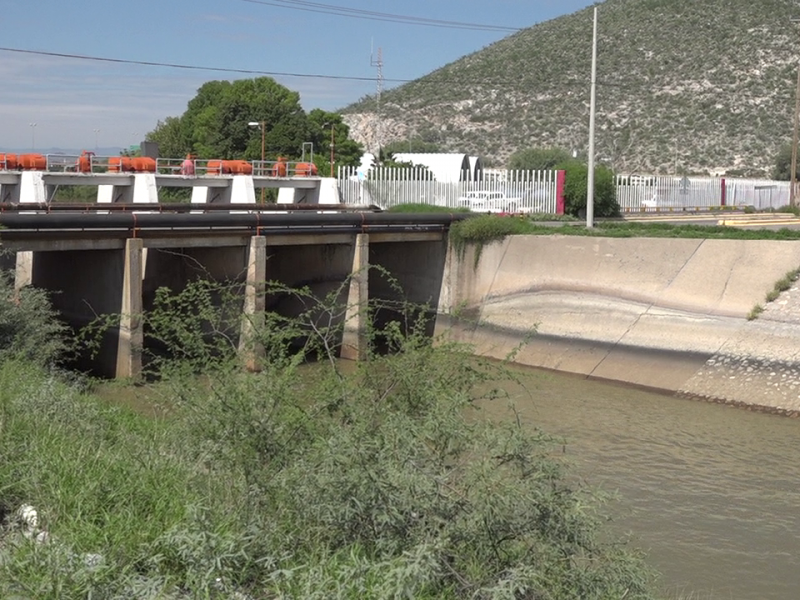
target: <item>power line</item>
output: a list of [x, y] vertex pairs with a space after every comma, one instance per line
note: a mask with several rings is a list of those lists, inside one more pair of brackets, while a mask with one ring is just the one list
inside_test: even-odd
[[[0, 51], [21, 54], [54, 57], [106, 63], [171, 68], [196, 71], [203, 71], [265, 76], [367, 82], [375, 82], [375, 76], [354, 76], [267, 71], [262, 70], [194, 65], [156, 61], [144, 61], [68, 53], [64, 53], [5, 47], [0, 47]], [[519, 80], [473, 80], [457, 76], [428, 74], [434, 76], [435, 80], [426, 82], [416, 79], [382, 78], [383, 83], [431, 85], [440, 83], [461, 82], [467, 83], [471, 86], [481, 86], [500, 87], [519, 84]], [[639, 81], [631, 82], [615, 82], [598, 79], [596, 84], [601, 87], [618, 89], [623, 91], [652, 93], [653, 88]], [[576, 89], [582, 89], [586, 87], [585, 81], [560, 81], [561, 86]]]
[[468, 30], [510, 33], [521, 31], [521, 28], [435, 19], [365, 10], [307, 1], [308, 0], [276, 0], [271, 2], [266, 0], [240, 0], [249, 3], [270, 6], [323, 14], [412, 25]]
[[[201, 71], [209, 71], [255, 75], [338, 80], [361, 81], [374, 82], [374, 77], [367, 77], [296, 73], [288, 72], [278, 72], [248, 69], [204, 66], [162, 62], [134, 60], [95, 56], [32, 50], [4, 47], [0, 47], [0, 51], [23, 54], [73, 59], [120, 64], [161, 67]], [[385, 81], [396, 83], [407, 83], [413, 80], [401, 79], [386, 79]]]

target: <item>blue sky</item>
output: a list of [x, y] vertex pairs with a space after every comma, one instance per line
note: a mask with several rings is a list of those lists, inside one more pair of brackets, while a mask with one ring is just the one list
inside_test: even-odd
[[[281, 84], [300, 93], [304, 109], [335, 110], [376, 91], [376, 68], [370, 65], [370, 52], [381, 48], [386, 89], [398, 85], [389, 80], [413, 80], [511, 34], [503, 31], [481, 31], [406, 24], [320, 13], [351, 9], [430, 19], [523, 28], [593, 5], [589, 0], [407, 0], [403, 3], [362, 0], [325, 0], [318, 2], [290, 0], [140, 0], [133, 2], [34, 0], [28, 3], [0, 0], [0, 47], [12, 49], [128, 60], [286, 73], [361, 78], [366, 81], [331, 78], [273, 76]], [[162, 119], [182, 114], [198, 87], [208, 80], [251, 77], [256, 75], [101, 62], [0, 50], [0, 148], [28, 151], [58, 147], [70, 149], [121, 146], [136, 143]]]

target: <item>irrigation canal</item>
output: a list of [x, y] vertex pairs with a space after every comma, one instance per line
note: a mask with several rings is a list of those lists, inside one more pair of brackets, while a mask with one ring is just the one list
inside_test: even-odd
[[[800, 487], [800, 420], [726, 406], [664, 396], [641, 390], [524, 368], [517, 369], [527, 389], [508, 384], [524, 423], [567, 438], [565, 454], [579, 476], [588, 484], [620, 495], [609, 507], [616, 531], [633, 534], [632, 544], [648, 553], [648, 562], [662, 573], [666, 597], [711, 600], [755, 600], [795, 598], [800, 587]], [[484, 407], [490, 416], [497, 417], [507, 413], [502, 401]]]

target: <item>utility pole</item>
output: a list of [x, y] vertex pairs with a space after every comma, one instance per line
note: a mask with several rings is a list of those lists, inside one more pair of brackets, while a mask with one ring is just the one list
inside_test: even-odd
[[591, 87], [590, 112], [588, 162], [587, 199], [586, 214], [586, 228], [594, 228], [594, 184], [595, 176], [594, 172], [595, 158], [595, 124], [596, 102], [596, 81], [597, 59], [597, 34], [598, 10], [596, 6], [594, 10], [592, 56]]
[[798, 154], [798, 144], [800, 135], [799, 131], [800, 123], [800, 66], [798, 66], [796, 93], [796, 102], [794, 112], [793, 139], [792, 148], [790, 183], [790, 206], [794, 207], [797, 205], [796, 196], [796, 178]]
[[[796, 101], [793, 118], [793, 136], [790, 181], [790, 206], [794, 208], [797, 204], [796, 199], [796, 194], [797, 176], [796, 178], [797, 164], [800, 120], [800, 65], [798, 65], [798, 69], [796, 89]], [[800, 22], [799, 18], [793, 18], [790, 20], [794, 23]]]

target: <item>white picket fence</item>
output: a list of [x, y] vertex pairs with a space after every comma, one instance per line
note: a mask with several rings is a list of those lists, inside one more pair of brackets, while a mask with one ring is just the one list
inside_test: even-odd
[[781, 207], [789, 204], [789, 182], [752, 179], [702, 177], [665, 177], [633, 175], [619, 175], [616, 180], [617, 200], [623, 212], [644, 211], [667, 211], [708, 210], [722, 206], [741, 207], [751, 206], [758, 210]]
[[399, 204], [420, 203], [457, 208], [474, 206], [472, 198], [474, 192], [486, 192], [504, 197], [504, 201], [496, 204], [497, 210], [509, 210], [515, 212], [533, 212], [556, 213], [557, 172], [552, 170], [538, 171], [508, 171], [499, 175], [484, 176], [475, 180], [448, 183], [434, 180], [426, 169], [413, 168], [373, 167], [367, 175], [354, 168], [340, 168], [338, 172], [338, 185], [342, 203], [357, 205], [376, 205], [385, 209]]
[[[354, 205], [376, 205], [385, 209], [400, 204], [418, 203], [431, 204], [453, 208], [467, 207], [476, 208], [471, 198], [479, 191], [501, 196], [503, 200], [487, 210], [522, 212], [556, 213], [558, 172], [553, 170], [537, 171], [494, 171], [475, 180], [449, 183], [434, 180], [428, 170], [415, 168], [374, 167], [366, 173], [352, 167], [338, 169], [338, 186], [342, 203]], [[618, 175], [616, 179], [617, 200], [622, 212], [659, 212], [711, 210], [723, 206], [743, 208], [750, 205], [758, 210], [779, 208], [789, 204], [789, 182], [768, 180], [731, 178], [630, 175]]]

